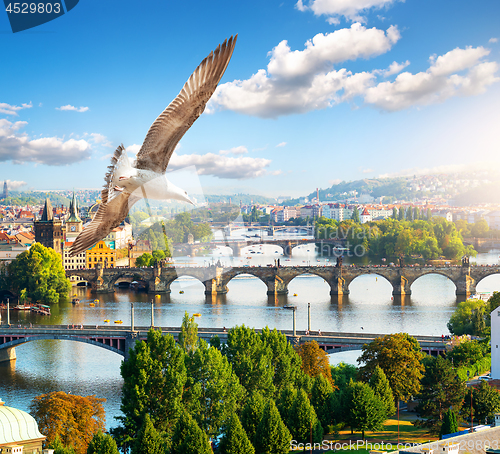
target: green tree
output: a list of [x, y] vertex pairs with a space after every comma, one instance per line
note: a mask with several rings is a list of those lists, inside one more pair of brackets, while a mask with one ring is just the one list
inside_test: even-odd
[[441, 426], [443, 422], [444, 414], [452, 407], [454, 412], [459, 412], [462, 406], [466, 390], [465, 384], [459, 379], [450, 362], [440, 356], [436, 358], [428, 357], [425, 362], [425, 374], [421, 382], [422, 387], [419, 396], [420, 403], [417, 408], [417, 412], [425, 419], [417, 421], [415, 424], [419, 426], [428, 428], [430, 432], [436, 434], [440, 433]]
[[134, 444], [132, 448], [131, 454], [165, 454], [166, 452], [165, 444], [163, 439], [159, 433], [155, 428], [148, 413], [146, 414], [142, 425], [138, 433]]
[[261, 331], [260, 336], [265, 346], [269, 347], [272, 354], [271, 364], [274, 370], [273, 382], [277, 394], [288, 384], [298, 388], [309, 388], [309, 378], [302, 369], [302, 360], [293, 347], [287, 340], [285, 335], [279, 332], [276, 329], [270, 330], [267, 326]]
[[376, 366], [373, 373], [370, 378], [369, 383], [370, 386], [373, 390], [376, 397], [383, 403], [384, 407], [384, 413], [386, 419], [395, 414], [396, 410], [394, 403], [394, 397], [388, 380], [385, 374], [382, 369], [378, 366]]
[[347, 389], [347, 400], [348, 412], [345, 419], [352, 429], [356, 431], [361, 431], [363, 440], [365, 439], [365, 431], [372, 431], [381, 430], [386, 417], [385, 410], [385, 404], [378, 399], [368, 384], [360, 382], [355, 382], [351, 381]]
[[98, 431], [94, 436], [90, 442], [87, 449], [87, 454], [119, 454], [119, 452], [115, 440], [108, 434]]
[[188, 377], [184, 389], [183, 401], [197, 422], [200, 428], [206, 432], [210, 437], [214, 438], [220, 435], [221, 428], [231, 415], [239, 410], [245, 396], [245, 390], [238, 379], [226, 357], [218, 350], [208, 346], [204, 340], [200, 340], [198, 348], [185, 356]]
[[476, 299], [469, 299], [460, 303], [453, 313], [447, 326], [451, 333], [457, 335], [469, 334], [472, 335], [481, 335], [482, 333], [475, 332], [475, 328], [479, 325], [473, 322], [476, 312], [485, 316], [485, 311], [488, 306], [488, 303], [484, 301]]
[[254, 454], [255, 452], [254, 448], [241, 424], [237, 415], [233, 413], [230, 417], [224, 428], [224, 434], [221, 440], [219, 451], [222, 454]]
[[291, 435], [285, 424], [284, 424], [273, 400], [269, 399], [262, 415], [261, 421], [257, 429], [254, 446], [256, 451], [261, 454], [288, 454], [290, 450], [290, 443], [292, 439]]
[[249, 328], [242, 325], [229, 330], [227, 342], [222, 352], [226, 355], [241, 383], [248, 392], [258, 391], [262, 393], [264, 397], [270, 397], [274, 395], [275, 391], [275, 387], [273, 383], [274, 373], [274, 368], [272, 367], [273, 355], [270, 347], [264, 343], [260, 335], [257, 334], [254, 329]]
[[331, 372], [332, 378], [336, 386], [341, 390], [345, 389], [349, 385], [350, 379], [355, 380], [358, 374], [358, 368], [353, 365], [340, 362], [339, 364], [330, 368]]
[[105, 415], [102, 403], [105, 399], [94, 396], [82, 396], [67, 394], [62, 391], [46, 393], [35, 397], [30, 405], [30, 412], [37, 422], [40, 431], [46, 435], [46, 442], [50, 443], [58, 437], [64, 446], [72, 446], [78, 454], [84, 454], [95, 433], [104, 430]]
[[452, 362], [453, 366], [458, 367], [465, 366], [469, 366], [475, 363], [480, 360], [488, 353], [489, 347], [486, 343], [482, 343], [475, 341], [470, 341], [462, 342], [454, 347], [451, 351], [446, 354], [447, 359]]
[[241, 417], [241, 423], [249, 439], [254, 446], [256, 442], [255, 437], [259, 423], [260, 423], [265, 406], [265, 400], [263, 396], [259, 392], [255, 391], [250, 396], [247, 400], [243, 409]]
[[194, 419], [188, 413], [184, 411], [178, 419], [172, 439], [171, 454], [212, 454], [212, 450], [207, 436], [200, 428]]
[[47, 449], [52, 449], [54, 450], [54, 454], [75, 454], [75, 450], [73, 447], [69, 446], [64, 446], [64, 445], [61, 440], [57, 435], [52, 441], [47, 444]]
[[358, 206], [354, 206], [352, 212], [351, 219], [356, 223], [360, 223], [360, 216], [359, 211], [357, 207]]
[[18, 292], [26, 288], [26, 295], [33, 301], [38, 301], [46, 303], [58, 303], [61, 298], [67, 297], [71, 286], [70, 281], [66, 278], [60, 255], [56, 253], [53, 249], [45, 247], [39, 243], [34, 243], [29, 250], [22, 253], [8, 265], [8, 272], [11, 290]]
[[473, 390], [473, 409], [475, 417], [478, 420], [485, 423], [494, 419], [494, 414], [500, 411], [500, 394], [496, 389], [488, 385], [485, 381], [481, 381], [481, 385]]
[[452, 434], [458, 432], [458, 427], [457, 418], [455, 412], [450, 408], [445, 414], [443, 419], [443, 423], [440, 430], [440, 438], [442, 439], [444, 435]]
[[310, 440], [311, 432], [312, 430], [312, 442], [321, 442], [323, 434], [323, 430], [320, 422], [317, 417], [316, 413], [307, 396], [303, 389], [298, 390], [290, 413], [286, 424], [292, 434], [292, 438], [300, 443], [305, 443]]
[[323, 428], [324, 428], [333, 423], [333, 397], [334, 391], [329, 381], [321, 374], [315, 378], [311, 393], [311, 402], [316, 412], [318, 418]]
[[149, 267], [153, 259], [153, 257], [152, 255], [148, 253], [145, 253], [138, 257], [137, 256], [135, 263], [136, 267]]
[[171, 435], [182, 407], [182, 400], [183, 388], [187, 378], [183, 351], [176, 343], [171, 335], [163, 336], [160, 330], [149, 329], [146, 342], [136, 342], [135, 348], [130, 350], [129, 359], [121, 364], [121, 374], [123, 379], [121, 412], [125, 415], [117, 418], [124, 425], [121, 434], [122, 440], [134, 439], [148, 414], [155, 428], [162, 433], [166, 433], [167, 437]]
[[485, 219], [481, 219], [478, 221], [472, 226], [471, 231], [472, 236], [476, 238], [484, 238], [489, 230], [489, 228], [488, 224]]
[[406, 401], [411, 397], [417, 395], [420, 390], [420, 381], [423, 376], [424, 367], [421, 361], [423, 356], [417, 340], [405, 333], [397, 333], [377, 338], [368, 344], [365, 344], [362, 349], [363, 353], [358, 359], [358, 363], [365, 363], [360, 369], [360, 375], [365, 381], [369, 380], [377, 365], [383, 370], [390, 384], [393, 395], [396, 400], [399, 414], [399, 403], [401, 400]]
[[198, 324], [194, 321], [194, 317], [190, 317], [187, 310], [184, 315], [182, 324], [178, 339], [180, 347], [188, 354], [196, 349], [198, 342]]

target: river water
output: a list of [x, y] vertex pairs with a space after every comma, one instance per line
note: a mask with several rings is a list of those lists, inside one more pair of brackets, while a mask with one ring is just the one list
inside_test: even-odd
[[[266, 286], [257, 278], [243, 276], [232, 280], [228, 285], [227, 295], [205, 297], [203, 284], [193, 279], [179, 279], [172, 284], [172, 294], [153, 298], [147, 294], [118, 289], [113, 294], [93, 295], [86, 288], [74, 287], [71, 293], [85, 301], [76, 306], [68, 302], [53, 306], [50, 317], [21, 312], [11, 312], [11, 324], [104, 324], [104, 320], [122, 320], [124, 324], [130, 324], [130, 303], [134, 302], [135, 325], [149, 325], [151, 321], [151, 301], [154, 301], [154, 319], [157, 326], [180, 326], [184, 312], [202, 314], [197, 320], [200, 327], [230, 327], [243, 324], [251, 327], [292, 328], [292, 312], [281, 308], [285, 303], [297, 305], [297, 329], [307, 329], [307, 304], [311, 303], [312, 329], [326, 331], [380, 333], [407, 332], [411, 334], [439, 335], [448, 333], [446, 325], [457, 304], [454, 284], [443, 276], [427, 275], [417, 280], [412, 286], [412, 295], [401, 300], [391, 298], [392, 287], [385, 279], [374, 275], [360, 276], [352, 282], [349, 295], [338, 301], [330, 297], [328, 284], [318, 277], [308, 275], [295, 278], [289, 285], [289, 294], [275, 299], [266, 295]], [[113, 418], [120, 414], [121, 385], [120, 368], [122, 357], [101, 348], [78, 342], [43, 340], [29, 343], [16, 347], [17, 358], [15, 362], [0, 364], [0, 397], [8, 405], [27, 411], [33, 397], [51, 391], [62, 390], [68, 393], [104, 397], [108, 428], [117, 425]], [[329, 258], [317, 257], [313, 247], [305, 246], [294, 249], [293, 258], [286, 260], [277, 246], [254, 246], [245, 250], [242, 259], [232, 259], [225, 248], [220, 248], [210, 256], [202, 258], [176, 257], [176, 264], [203, 266], [220, 259], [226, 266], [246, 264], [252, 266], [265, 265], [280, 257], [281, 265], [329, 265]], [[477, 292], [489, 292], [500, 290], [500, 276], [490, 276], [477, 285]], [[479, 264], [498, 264], [500, 251], [479, 254], [475, 261]], [[332, 354], [332, 364], [341, 360], [353, 362], [357, 356], [355, 352]], [[345, 258], [345, 264], [355, 261], [366, 263], [367, 258]], [[88, 304], [95, 298], [100, 299], [94, 308]]]

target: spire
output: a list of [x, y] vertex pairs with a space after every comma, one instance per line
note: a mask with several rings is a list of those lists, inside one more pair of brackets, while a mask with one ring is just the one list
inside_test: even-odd
[[53, 216], [53, 211], [51, 203], [49, 199], [50, 198], [46, 198], [44, 209], [42, 214], [41, 221], [51, 221], [54, 219]]
[[66, 222], [82, 222], [78, 215], [77, 201], [76, 200], [75, 192], [73, 190], [73, 195], [72, 200], [71, 200], [69, 209], [70, 213], [69, 217]]

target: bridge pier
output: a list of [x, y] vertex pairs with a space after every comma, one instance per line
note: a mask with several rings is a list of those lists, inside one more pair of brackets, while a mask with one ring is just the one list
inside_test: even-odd
[[138, 332], [134, 331], [126, 333], [125, 346], [125, 360], [126, 362], [129, 358], [130, 354], [130, 349], [133, 349], [135, 346], [135, 344], [138, 339]]
[[468, 296], [472, 294], [476, 293], [476, 282], [471, 276], [467, 274], [463, 274], [455, 283], [456, 287], [456, 295], [463, 295]]
[[330, 288], [330, 296], [348, 295], [350, 291], [348, 287], [349, 283], [347, 283], [345, 279], [341, 277], [336, 277], [338, 278], [334, 278], [333, 282], [329, 282]]
[[16, 354], [15, 347], [12, 347], [4, 349], [0, 349], [0, 363], [5, 362], [15, 361], [16, 359]]
[[235, 244], [231, 245], [227, 244], [226, 246], [231, 248], [233, 255], [233, 257], [237, 257], [241, 256], [241, 248], [239, 244]]
[[268, 288], [267, 293], [267, 295], [287, 295], [288, 293], [287, 283], [283, 282], [283, 280], [278, 279], [274, 278], [276, 279], [271, 279], [266, 281], [266, 284]]
[[216, 278], [209, 280], [203, 282], [203, 283], [205, 287], [205, 295], [211, 295], [215, 294], [219, 295], [222, 294], [226, 294], [228, 291], [227, 287], [226, 282], [223, 281]]
[[393, 290], [392, 294], [393, 296], [406, 295], [411, 295], [410, 283], [409, 282], [407, 278], [403, 276], [401, 276], [392, 282]]

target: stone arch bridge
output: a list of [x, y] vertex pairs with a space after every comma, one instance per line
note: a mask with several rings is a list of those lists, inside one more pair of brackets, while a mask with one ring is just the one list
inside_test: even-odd
[[476, 292], [476, 285], [485, 277], [500, 273], [500, 266], [416, 266], [406, 267], [384, 266], [346, 266], [340, 267], [330, 266], [264, 267], [220, 267], [216, 266], [198, 267], [118, 268], [104, 269], [99, 266], [94, 269], [74, 270], [65, 271], [68, 277], [74, 275], [79, 276], [90, 283], [94, 292], [101, 293], [114, 292], [114, 284], [120, 282], [144, 281], [150, 293], [170, 293], [171, 284], [178, 278], [184, 276], [198, 279], [205, 286], [205, 294], [223, 294], [228, 292], [227, 285], [233, 278], [243, 274], [255, 276], [267, 286], [267, 295], [288, 294], [288, 284], [297, 276], [309, 274], [321, 277], [330, 285], [330, 296], [349, 294], [349, 286], [356, 277], [367, 274], [373, 274], [385, 278], [393, 287], [392, 295], [410, 295], [412, 283], [424, 275], [435, 274], [445, 276], [454, 283], [457, 295], [469, 295]]

